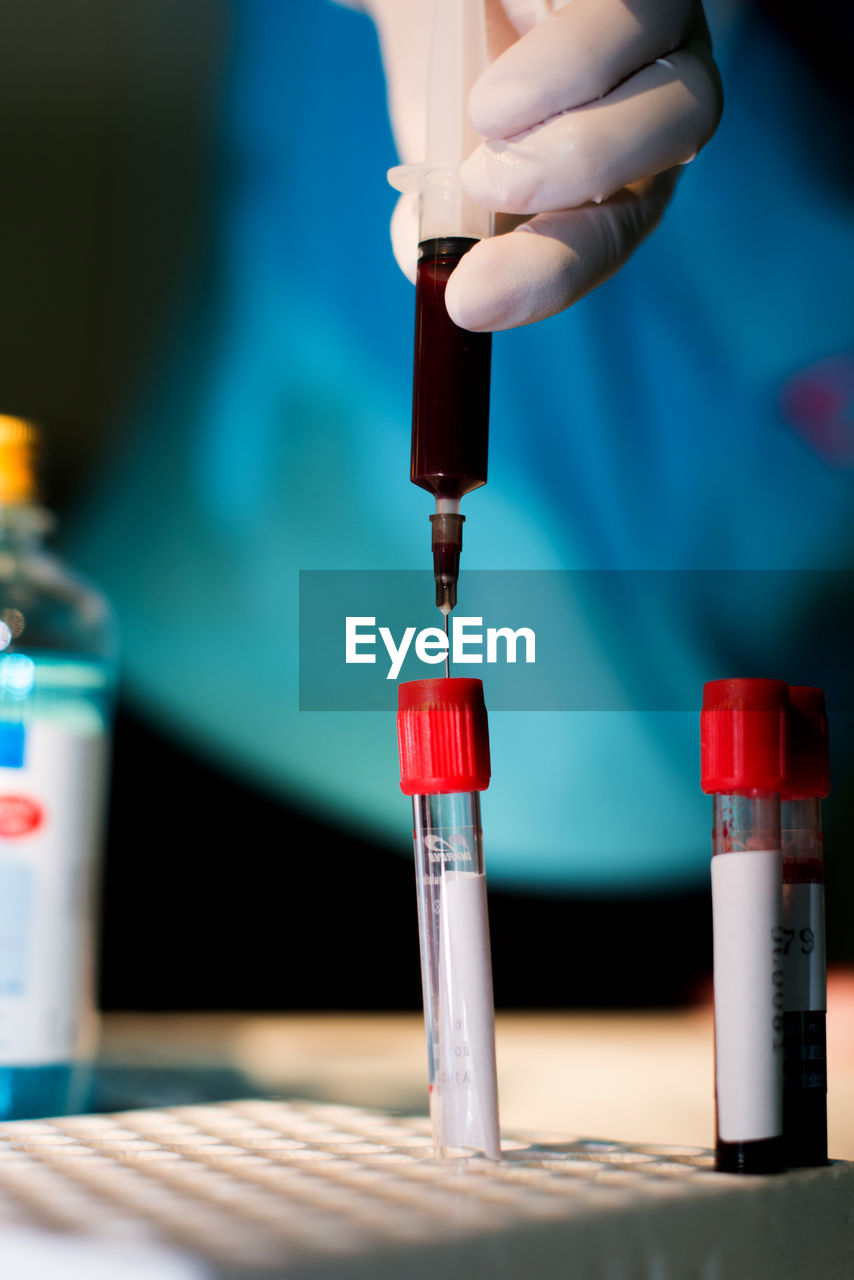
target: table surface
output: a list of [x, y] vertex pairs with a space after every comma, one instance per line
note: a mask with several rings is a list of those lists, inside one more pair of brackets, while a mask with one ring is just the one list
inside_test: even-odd
[[[714, 1136], [712, 1020], [710, 1008], [663, 1013], [498, 1013], [496, 1035], [502, 1129], [708, 1147]], [[426, 1053], [422, 1021], [418, 1015], [348, 1015], [112, 1014], [103, 1019], [104, 1062], [154, 1089], [150, 1102], [163, 1105], [189, 1100], [180, 1093], [182, 1079], [195, 1073], [202, 1082], [195, 1098], [205, 1101], [204, 1078], [215, 1087], [211, 1100], [257, 1093], [396, 1110], [408, 1114], [426, 1114]], [[835, 1159], [854, 1159], [854, 976], [832, 979], [828, 1029], [829, 1095], [829, 1151]], [[132, 1088], [107, 1100], [112, 1109], [139, 1104]], [[163, 1093], [156, 1092], [158, 1071], [163, 1073]]]

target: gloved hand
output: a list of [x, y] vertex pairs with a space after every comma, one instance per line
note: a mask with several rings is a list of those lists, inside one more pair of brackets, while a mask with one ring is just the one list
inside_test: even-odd
[[[719, 120], [722, 98], [701, 0], [486, 0], [489, 44], [496, 57], [474, 85], [469, 104], [472, 123], [486, 139], [461, 167], [462, 185], [477, 203], [508, 216], [497, 219], [498, 236], [475, 245], [453, 273], [446, 290], [447, 309], [456, 323], [470, 330], [501, 330], [539, 320], [561, 311], [613, 274], [657, 224], [674, 189], [679, 166], [688, 162], [709, 139]], [[423, 159], [425, 85], [430, 48], [432, 6], [428, 0], [365, 0], [378, 29], [388, 83], [391, 118], [402, 162]], [[401, 268], [414, 281], [417, 249], [417, 196], [401, 196], [392, 219], [392, 245]]]

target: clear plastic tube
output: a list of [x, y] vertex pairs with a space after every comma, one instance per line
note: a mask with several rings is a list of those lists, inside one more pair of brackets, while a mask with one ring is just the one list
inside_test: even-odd
[[414, 837], [423, 998], [427, 1040], [430, 1107], [436, 1155], [479, 1153], [496, 1160], [500, 1154], [491, 963], [479, 796], [478, 792], [413, 796]]
[[424, 159], [389, 169], [389, 182], [399, 191], [419, 195], [419, 242], [446, 237], [465, 237], [475, 241], [493, 235], [495, 214], [474, 203], [461, 186], [459, 168], [483, 140], [471, 123], [468, 107], [469, 95], [475, 82], [489, 63], [485, 0], [435, 0], [425, 99]]
[[780, 917], [782, 884], [779, 795], [775, 792], [755, 792], [714, 794], [712, 881], [715, 1002], [716, 1164], [722, 1172], [771, 1173], [782, 1169], [783, 948]]
[[784, 978], [783, 1128], [786, 1163], [791, 1166], [821, 1165], [827, 1162], [826, 990], [824, 876], [821, 799], [812, 797], [783, 801], [781, 806], [783, 895], [782, 938]]

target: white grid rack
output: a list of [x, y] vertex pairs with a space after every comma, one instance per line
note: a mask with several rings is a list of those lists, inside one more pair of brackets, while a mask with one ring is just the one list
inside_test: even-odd
[[[717, 1175], [709, 1151], [527, 1134], [504, 1138], [502, 1161], [432, 1159], [427, 1120], [323, 1103], [249, 1101], [0, 1124], [0, 1275], [6, 1280], [72, 1276], [107, 1277], [185, 1278], [254, 1276], [371, 1278], [542, 1277], [677, 1280], [749, 1280], [854, 1276], [854, 1165], [844, 1163], [769, 1179]], [[48, 1258], [63, 1258], [61, 1267], [51, 1270]]]

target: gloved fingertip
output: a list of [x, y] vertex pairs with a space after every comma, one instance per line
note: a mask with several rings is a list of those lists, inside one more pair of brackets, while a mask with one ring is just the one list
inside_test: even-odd
[[471, 122], [475, 129], [486, 138], [506, 138], [527, 128], [536, 122], [536, 112], [531, 108], [538, 91], [537, 77], [515, 73], [507, 73], [494, 63], [482, 73], [472, 88], [469, 99], [469, 114]]
[[522, 145], [498, 139], [482, 142], [460, 166], [460, 177], [463, 188], [473, 201], [485, 208], [512, 214], [531, 214], [542, 208], [541, 197], [542, 163]]
[[524, 268], [504, 251], [505, 247], [497, 242], [508, 237], [499, 237], [493, 240], [480, 242], [467, 253], [449, 279], [445, 296], [446, 306], [451, 319], [462, 328], [475, 332], [504, 330], [525, 323], [526, 298], [530, 296]]
[[478, 297], [478, 291], [467, 288], [465, 272], [459, 279], [459, 266], [449, 278], [445, 293], [445, 305], [451, 320], [461, 328], [474, 332], [490, 332], [493, 327], [490, 321], [494, 318], [488, 304], [484, 307], [482, 299]]
[[416, 279], [418, 251], [418, 225], [419, 219], [417, 194], [403, 194], [398, 200], [393, 211], [390, 226], [392, 247], [397, 264], [413, 285]]
[[466, 254], [448, 281], [445, 297], [447, 310], [452, 320], [461, 327], [475, 332], [504, 330], [529, 324], [556, 314], [573, 301], [577, 280], [577, 257], [566, 245], [519, 230], [479, 243]]

